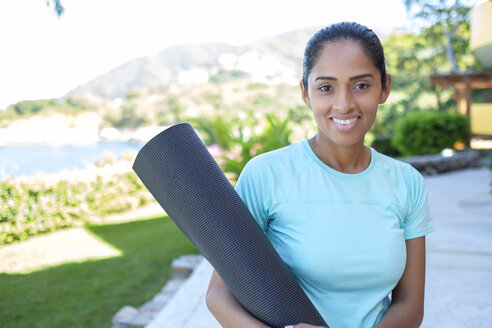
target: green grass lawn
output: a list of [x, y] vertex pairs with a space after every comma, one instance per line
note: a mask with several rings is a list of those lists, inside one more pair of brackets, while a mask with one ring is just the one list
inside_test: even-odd
[[168, 217], [164, 217], [117, 224], [90, 225], [85, 228], [102, 241], [121, 251], [121, 256], [103, 259], [97, 259], [68, 263], [52, 266], [21, 274], [0, 274], [0, 327], [85, 327], [111, 327], [111, 317], [124, 305], [141, 306], [158, 292], [170, 277], [170, 262], [178, 256], [197, 252], [193, 245], [188, 241]]

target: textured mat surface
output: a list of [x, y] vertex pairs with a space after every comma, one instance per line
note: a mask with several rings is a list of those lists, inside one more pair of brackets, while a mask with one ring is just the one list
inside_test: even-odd
[[316, 325], [327, 325], [324, 321], [277, 253], [251, 214], [193, 129], [189, 124], [182, 123], [165, 130], [148, 142], [139, 152], [133, 166], [134, 170], [144, 184], [178, 227], [212, 265], [241, 304], [255, 317], [274, 328], [304, 322]]

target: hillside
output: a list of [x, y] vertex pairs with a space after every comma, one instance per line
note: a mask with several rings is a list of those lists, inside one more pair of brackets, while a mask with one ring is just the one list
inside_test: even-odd
[[69, 92], [65, 97], [75, 97], [91, 95], [110, 100], [117, 98], [123, 98], [130, 92], [137, 90], [159, 89], [174, 84], [183, 84], [197, 82], [209, 82], [218, 83], [245, 76], [255, 82], [297, 84], [302, 70], [301, 66], [303, 50], [308, 38], [318, 27], [313, 27], [307, 29], [297, 30], [261, 40], [245, 46], [235, 47], [230, 45], [218, 43], [210, 43], [199, 45], [184, 45], [174, 46], [164, 50], [157, 55], [139, 58], [126, 63]]
[[139, 58], [122, 65], [81, 86], [69, 92], [66, 96], [85, 96], [89, 94], [95, 95], [107, 99], [111, 99], [123, 97], [129, 92], [133, 90], [153, 88], [177, 82], [176, 78], [179, 72], [184, 70], [188, 70], [193, 67], [201, 67], [210, 69], [214, 67], [218, 56], [232, 49], [230, 45], [214, 43], [210, 43], [202, 45], [186, 45], [175, 46], [167, 49], [155, 56]]

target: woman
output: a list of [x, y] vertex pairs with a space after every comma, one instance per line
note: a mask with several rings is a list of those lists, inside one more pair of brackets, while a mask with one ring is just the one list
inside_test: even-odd
[[[241, 174], [235, 188], [277, 251], [295, 275], [303, 289], [331, 328], [344, 327], [418, 327], [423, 319], [425, 269], [425, 235], [433, 231], [424, 181], [421, 175], [409, 165], [390, 158], [363, 144], [364, 137], [374, 122], [378, 106], [386, 101], [390, 92], [391, 76], [386, 73], [383, 49], [377, 36], [366, 27], [355, 23], [338, 23], [318, 31], [308, 42], [305, 50], [303, 66], [303, 78], [300, 84], [303, 100], [312, 110], [318, 133], [311, 138], [257, 157], [250, 161]], [[207, 294], [207, 306], [223, 327], [267, 327], [251, 316], [236, 300], [218, 274], [214, 271]], [[301, 323], [291, 323], [293, 327], [314, 327]]]

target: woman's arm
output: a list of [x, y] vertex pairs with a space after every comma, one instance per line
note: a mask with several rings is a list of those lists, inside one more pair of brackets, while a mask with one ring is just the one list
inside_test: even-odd
[[268, 326], [259, 321], [246, 311], [242, 305], [238, 302], [222, 279], [214, 269], [206, 295], [206, 301], [207, 307], [221, 325], [223, 328], [232, 327], [257, 328], [268, 328]]
[[406, 240], [407, 258], [405, 270], [400, 280], [392, 292], [392, 298], [391, 305], [383, 317], [381, 321], [375, 328], [402, 328], [419, 327], [423, 319], [424, 307], [425, 271], [425, 237]]

